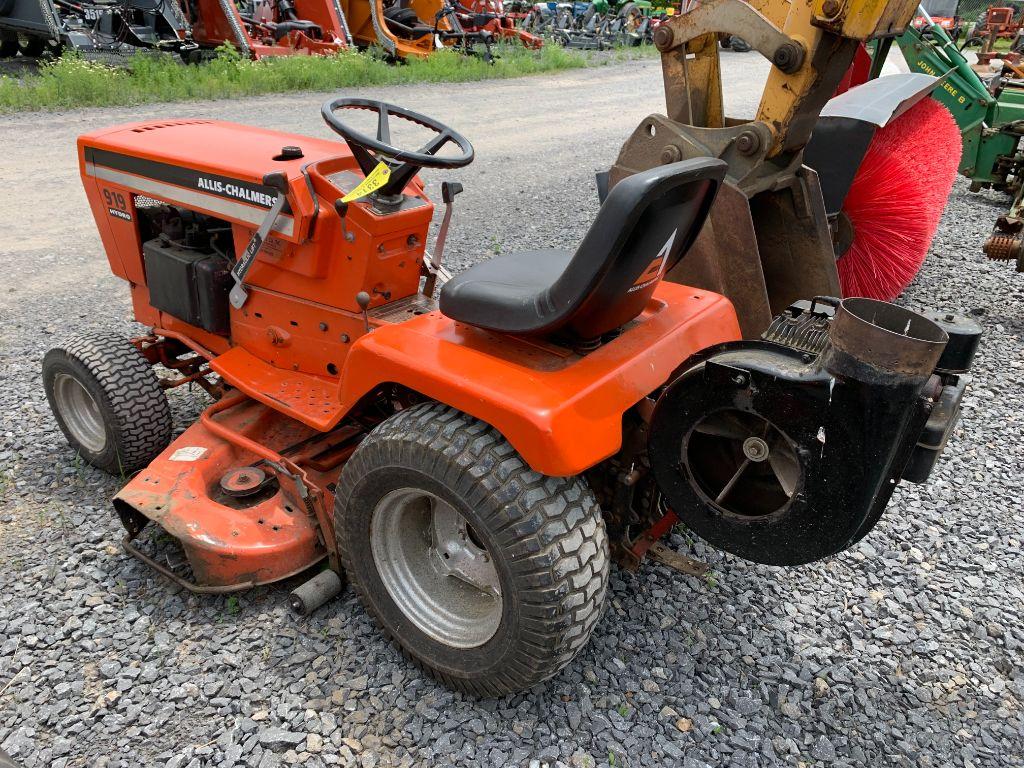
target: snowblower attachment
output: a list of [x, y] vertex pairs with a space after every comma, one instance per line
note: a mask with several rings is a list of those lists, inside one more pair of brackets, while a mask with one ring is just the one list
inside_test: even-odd
[[796, 304], [773, 321], [761, 340], [729, 342], [703, 351], [689, 361], [656, 402], [648, 444], [650, 463], [668, 506], [685, 525], [717, 547], [754, 561], [772, 565], [800, 565], [841, 552], [867, 534], [879, 519], [898, 481], [924, 482], [956, 419], [968, 377], [950, 370], [967, 371], [980, 334], [976, 325], [931, 319], [891, 304], [863, 298], [818, 300]]

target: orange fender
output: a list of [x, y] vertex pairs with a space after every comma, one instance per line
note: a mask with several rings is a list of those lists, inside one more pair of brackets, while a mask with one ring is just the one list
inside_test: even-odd
[[354, 343], [340, 385], [341, 411], [348, 411], [366, 394], [387, 383], [399, 384], [485, 421], [501, 432], [534, 470], [547, 475], [572, 477], [615, 454], [621, 447], [623, 413], [667, 381], [674, 370], [693, 353], [717, 343], [742, 338], [732, 304], [719, 294], [663, 282], [642, 315], [616, 339], [585, 355], [538, 341], [507, 337], [458, 323], [435, 311], [397, 324], [377, 327]]

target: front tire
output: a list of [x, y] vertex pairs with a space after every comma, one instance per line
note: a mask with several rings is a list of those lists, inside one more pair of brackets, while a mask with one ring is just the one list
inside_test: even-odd
[[72, 448], [89, 463], [114, 475], [128, 475], [144, 467], [169, 444], [173, 427], [169, 403], [150, 364], [129, 340], [115, 334], [95, 333], [71, 338], [45, 355], [42, 370], [45, 391], [56, 420]]
[[551, 677], [570, 662], [587, 641], [603, 609], [609, 569], [608, 543], [600, 509], [582, 477], [554, 478], [533, 472], [509, 443], [491, 426], [446, 406], [431, 402], [400, 411], [373, 430], [345, 465], [336, 491], [335, 524], [342, 564], [368, 610], [406, 656], [445, 685], [474, 695], [497, 696], [522, 690]]

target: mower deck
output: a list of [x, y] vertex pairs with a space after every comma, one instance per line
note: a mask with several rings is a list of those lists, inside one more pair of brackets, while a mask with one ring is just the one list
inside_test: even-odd
[[[272, 462], [247, 447], [247, 439], [258, 438], [265, 448], [301, 464], [308, 480], [324, 489], [336, 474], [336, 467], [347, 455], [310, 456], [310, 446], [319, 454], [329, 454], [336, 449], [330, 442], [309, 440], [320, 437], [315, 431], [257, 402], [235, 395], [214, 405], [117, 494], [113, 503], [122, 517], [140, 514], [157, 523], [181, 544], [192, 570], [195, 583], [183, 586], [204, 589], [246, 588], [283, 579], [307, 569], [327, 556], [318, 536], [318, 519], [283, 493]], [[263, 482], [246, 482], [245, 472], [254, 478], [264, 475]], [[231, 475], [237, 491], [222, 481]], [[136, 518], [137, 530], [142, 522]]]

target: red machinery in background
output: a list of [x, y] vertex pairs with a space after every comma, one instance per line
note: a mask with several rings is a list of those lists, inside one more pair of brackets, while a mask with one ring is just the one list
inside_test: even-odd
[[543, 47], [543, 39], [516, 26], [516, 16], [505, 13], [502, 0], [470, 0], [464, 3], [459, 2], [457, 13], [463, 26], [467, 32], [490, 32], [496, 39], [517, 40], [528, 49], [539, 49]]
[[[948, 33], [954, 40], [958, 37], [962, 27], [962, 20], [959, 14], [959, 0], [925, 0], [920, 4], [932, 21]], [[912, 22], [914, 28], [920, 30], [926, 26], [928, 22], [924, 15], [916, 15]], [[1011, 10], [1011, 18], [1013, 9], [1001, 9], [1005, 10]]]
[[183, 6], [192, 28], [193, 39], [201, 46], [208, 49], [228, 43], [235, 46], [243, 55], [257, 60], [265, 57], [297, 54], [328, 55], [347, 49], [352, 43], [343, 9], [337, 0], [249, 0], [237, 5], [231, 0], [188, 0]]
[[1024, 15], [1019, 18], [1015, 18], [1016, 9], [1012, 7], [989, 7], [971, 34], [967, 44], [975, 43], [982, 44], [987, 40], [994, 42], [999, 39], [1014, 39], [1021, 30]]

